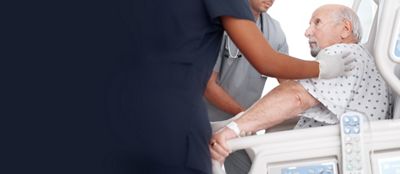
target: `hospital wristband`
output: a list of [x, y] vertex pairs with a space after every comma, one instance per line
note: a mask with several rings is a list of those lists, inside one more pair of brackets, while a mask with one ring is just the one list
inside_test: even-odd
[[237, 123], [233, 121], [231, 122], [227, 125], [225, 126], [230, 129], [235, 133], [237, 137], [241, 137], [241, 131]]

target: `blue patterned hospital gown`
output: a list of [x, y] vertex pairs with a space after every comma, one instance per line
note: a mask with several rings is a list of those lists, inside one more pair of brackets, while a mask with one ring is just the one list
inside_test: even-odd
[[389, 118], [391, 114], [390, 112], [391, 102], [389, 88], [377, 70], [374, 60], [370, 53], [363, 46], [356, 44], [337, 44], [321, 50], [331, 55], [340, 53], [344, 51], [351, 51], [351, 56], [355, 58], [355, 68], [345, 75], [332, 79], [313, 79], [299, 80], [298, 82], [315, 98], [320, 102], [320, 104], [311, 108], [300, 114], [302, 116], [297, 124], [295, 128], [303, 128], [337, 124], [339, 121], [338, 117], [347, 111], [356, 111], [364, 114], [369, 121]]

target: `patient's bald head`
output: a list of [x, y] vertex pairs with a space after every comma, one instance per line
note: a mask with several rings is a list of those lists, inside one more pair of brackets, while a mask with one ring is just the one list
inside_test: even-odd
[[322, 49], [338, 43], [357, 43], [361, 40], [362, 34], [361, 24], [357, 15], [351, 8], [342, 5], [331, 4], [327, 5], [324, 5], [316, 9], [313, 14], [310, 20], [309, 25], [305, 33], [305, 35], [309, 40], [310, 47], [312, 56], [316, 56], [319, 52]]

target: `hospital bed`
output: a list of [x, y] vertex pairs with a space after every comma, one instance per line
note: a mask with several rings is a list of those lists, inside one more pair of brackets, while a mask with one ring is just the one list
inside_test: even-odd
[[[379, 70], [386, 81], [393, 88], [393, 95], [396, 100], [394, 108], [394, 119], [370, 122], [365, 123], [363, 132], [364, 142], [364, 162], [363, 166], [365, 170], [363, 174], [400, 174], [400, 119], [395, 119], [400, 117], [400, 101], [399, 97], [400, 91], [400, 6], [400, 0], [374, 0], [378, 6], [371, 31], [369, 39], [365, 46], [369, 49], [376, 59], [376, 63]], [[322, 127], [296, 130], [289, 130], [239, 138], [228, 141], [228, 144], [233, 151], [242, 149], [246, 149], [252, 161], [252, 167], [249, 173], [254, 174], [303, 174], [307, 173], [334, 174], [342, 174], [341, 170], [344, 165], [341, 160], [341, 142], [340, 125]], [[225, 174], [223, 167], [217, 162], [213, 160], [213, 174]], [[362, 0], [354, 0], [353, 8], [356, 12]]]

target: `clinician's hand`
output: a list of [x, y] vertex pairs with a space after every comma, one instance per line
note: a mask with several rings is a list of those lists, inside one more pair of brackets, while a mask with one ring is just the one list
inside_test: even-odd
[[321, 50], [317, 56], [317, 60], [319, 63], [319, 79], [328, 79], [337, 77], [341, 75], [345, 75], [346, 72], [351, 71], [354, 67], [353, 63], [355, 59], [354, 58], [350, 56], [350, 52], [344, 52], [339, 54], [331, 55], [327, 54], [325, 50]]
[[227, 156], [231, 153], [231, 151], [226, 142], [231, 139], [236, 138], [236, 134], [230, 129], [225, 127], [213, 134], [212, 138], [211, 138], [209, 147], [212, 159], [219, 161], [222, 164]]

